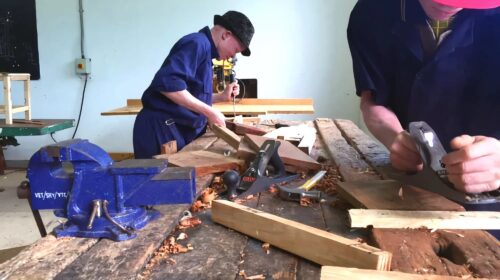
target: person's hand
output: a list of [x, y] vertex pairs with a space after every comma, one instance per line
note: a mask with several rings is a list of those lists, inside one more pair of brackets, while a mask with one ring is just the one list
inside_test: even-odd
[[495, 190], [500, 187], [500, 141], [494, 138], [482, 136], [476, 136], [462, 135], [451, 140], [451, 148], [455, 150], [443, 157], [442, 162], [446, 165], [446, 169], [448, 173], [448, 178], [455, 186], [458, 190], [469, 193], [480, 193]]
[[410, 135], [407, 131], [402, 131], [396, 135], [396, 136], [389, 148], [390, 154], [390, 160], [393, 167], [400, 170], [414, 172], [423, 170], [423, 163], [414, 141]]
[[207, 118], [210, 125], [214, 125], [213, 124], [223, 127], [225, 127], [225, 117], [221, 112], [216, 109], [212, 108], [212, 109], [208, 115], [207, 113]]
[[227, 85], [222, 94], [223, 95], [225, 100], [230, 101], [234, 100], [233, 99], [233, 97], [235, 97], [239, 95], [240, 87], [238, 82], [236, 79], [236, 81]]

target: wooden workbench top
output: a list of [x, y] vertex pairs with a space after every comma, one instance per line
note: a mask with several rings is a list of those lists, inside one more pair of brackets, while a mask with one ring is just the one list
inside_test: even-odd
[[[41, 239], [12, 259], [0, 265], [0, 279], [242, 279], [246, 276], [264, 275], [264, 279], [320, 279], [320, 266], [271, 246], [267, 252], [262, 247], [262, 242], [212, 222], [210, 208], [194, 214], [203, 222], [199, 226], [184, 230], [193, 249], [185, 253], [161, 257], [164, 253], [157, 250], [174, 229], [183, 211], [189, 209], [189, 205], [167, 205], [158, 207], [163, 216], [138, 232], [136, 239], [122, 242], [75, 238], [56, 238], [51, 235]], [[350, 230], [346, 224], [346, 202], [333, 205], [313, 203], [305, 208], [294, 202], [284, 201], [271, 193], [263, 192], [254, 199], [247, 201], [246, 205], [272, 214], [353, 239], [362, 239], [393, 254], [391, 269], [410, 273], [452, 275], [456, 276], [469, 275], [486, 278], [500, 278], [500, 253], [498, 241], [484, 231], [431, 231], [426, 229], [410, 230]], [[311, 155], [327, 168], [338, 170], [344, 181], [371, 181], [382, 179], [371, 167], [387, 163], [387, 151], [356, 127], [352, 122], [344, 120], [317, 119], [314, 123], [319, 135]], [[210, 132], [187, 146], [184, 150], [207, 150], [217, 152], [237, 152]], [[197, 191], [201, 191], [212, 182], [213, 174], [197, 178]], [[308, 244], [294, 244], [294, 246], [308, 246]]]

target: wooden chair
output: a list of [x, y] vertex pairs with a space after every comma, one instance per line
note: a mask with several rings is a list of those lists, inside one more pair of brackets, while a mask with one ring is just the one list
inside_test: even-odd
[[[13, 118], [12, 116], [14, 113], [25, 112], [25, 120], [31, 120], [30, 92], [30, 74], [26, 73], [0, 73], [0, 77], [3, 81], [4, 97], [4, 105], [0, 107], [0, 114], [5, 114], [5, 120], [6, 124], [13, 124]], [[25, 100], [24, 105], [12, 105], [11, 86], [11, 81], [24, 81], [24, 94]]]

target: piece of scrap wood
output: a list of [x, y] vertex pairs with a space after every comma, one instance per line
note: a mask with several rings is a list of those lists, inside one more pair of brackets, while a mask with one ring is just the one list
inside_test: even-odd
[[177, 152], [177, 144], [176, 140], [173, 140], [166, 143], [161, 146], [161, 154], [172, 154]]
[[[394, 271], [378, 271], [366, 269], [348, 268], [344, 267], [332, 266], [323, 266], [321, 269], [321, 280], [363, 280], [367, 279], [388, 280], [396, 279], [399, 280], [459, 280], [468, 279], [470, 278], [455, 277], [451, 276], [435, 275], [429, 275], [413, 274]], [[487, 279], [485, 278], [473, 278], [476, 279]], [[469, 276], [472, 278], [472, 275]]]
[[[282, 160], [285, 165], [294, 166], [299, 167], [308, 171], [317, 171], [321, 170], [321, 165], [311, 157], [289, 142], [284, 140], [277, 140], [281, 143], [278, 149], [278, 153]], [[250, 146], [256, 152], [266, 140], [271, 139], [265, 137], [245, 134], [245, 140]]]
[[161, 155], [161, 158], [167, 158], [169, 165], [181, 167], [194, 167], [196, 171], [196, 176], [198, 176], [223, 172], [229, 169], [243, 170], [245, 164], [245, 160], [238, 159], [231, 156], [226, 156], [214, 152], [202, 150], [203, 151], [196, 151], [180, 152], [169, 155]]
[[411, 211], [383, 210], [349, 209], [350, 221], [351, 228], [363, 228], [369, 226], [376, 228], [416, 228], [425, 227], [429, 229], [488, 229], [486, 230], [500, 229], [500, 212], [490, 211], [459, 212], [453, 211]]
[[226, 120], [226, 127], [231, 130], [235, 132], [238, 135], [250, 134], [257, 135], [261, 136], [267, 133], [267, 131], [263, 129], [250, 125], [246, 124], [233, 122], [229, 121]]
[[235, 149], [238, 149], [241, 140], [239, 136], [229, 129], [215, 124], [214, 123], [211, 127], [212, 130], [217, 137], [221, 138], [225, 141], [232, 147]]
[[212, 217], [213, 221], [270, 244], [314, 262], [323, 265], [332, 265], [373, 269], [382, 270], [389, 270], [392, 255], [389, 253], [355, 240], [351, 240], [319, 229], [286, 219], [229, 201], [221, 200], [216, 200], [212, 202]]
[[338, 191], [341, 196], [354, 206], [358, 208], [397, 210], [427, 210], [450, 211], [465, 211], [462, 206], [439, 195], [416, 187], [405, 185], [393, 180], [375, 180], [371, 181], [365, 181], [339, 182]]

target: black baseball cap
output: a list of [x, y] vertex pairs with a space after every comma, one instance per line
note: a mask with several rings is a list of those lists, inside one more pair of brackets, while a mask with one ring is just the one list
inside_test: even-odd
[[242, 13], [235, 11], [227, 11], [223, 16], [217, 15], [214, 16], [214, 25], [219, 25], [227, 29], [233, 33], [240, 41], [240, 42], [247, 48], [240, 53], [245, 56], [250, 56], [251, 52], [249, 48], [250, 43], [252, 38], [254, 34], [254, 28], [247, 16]]

